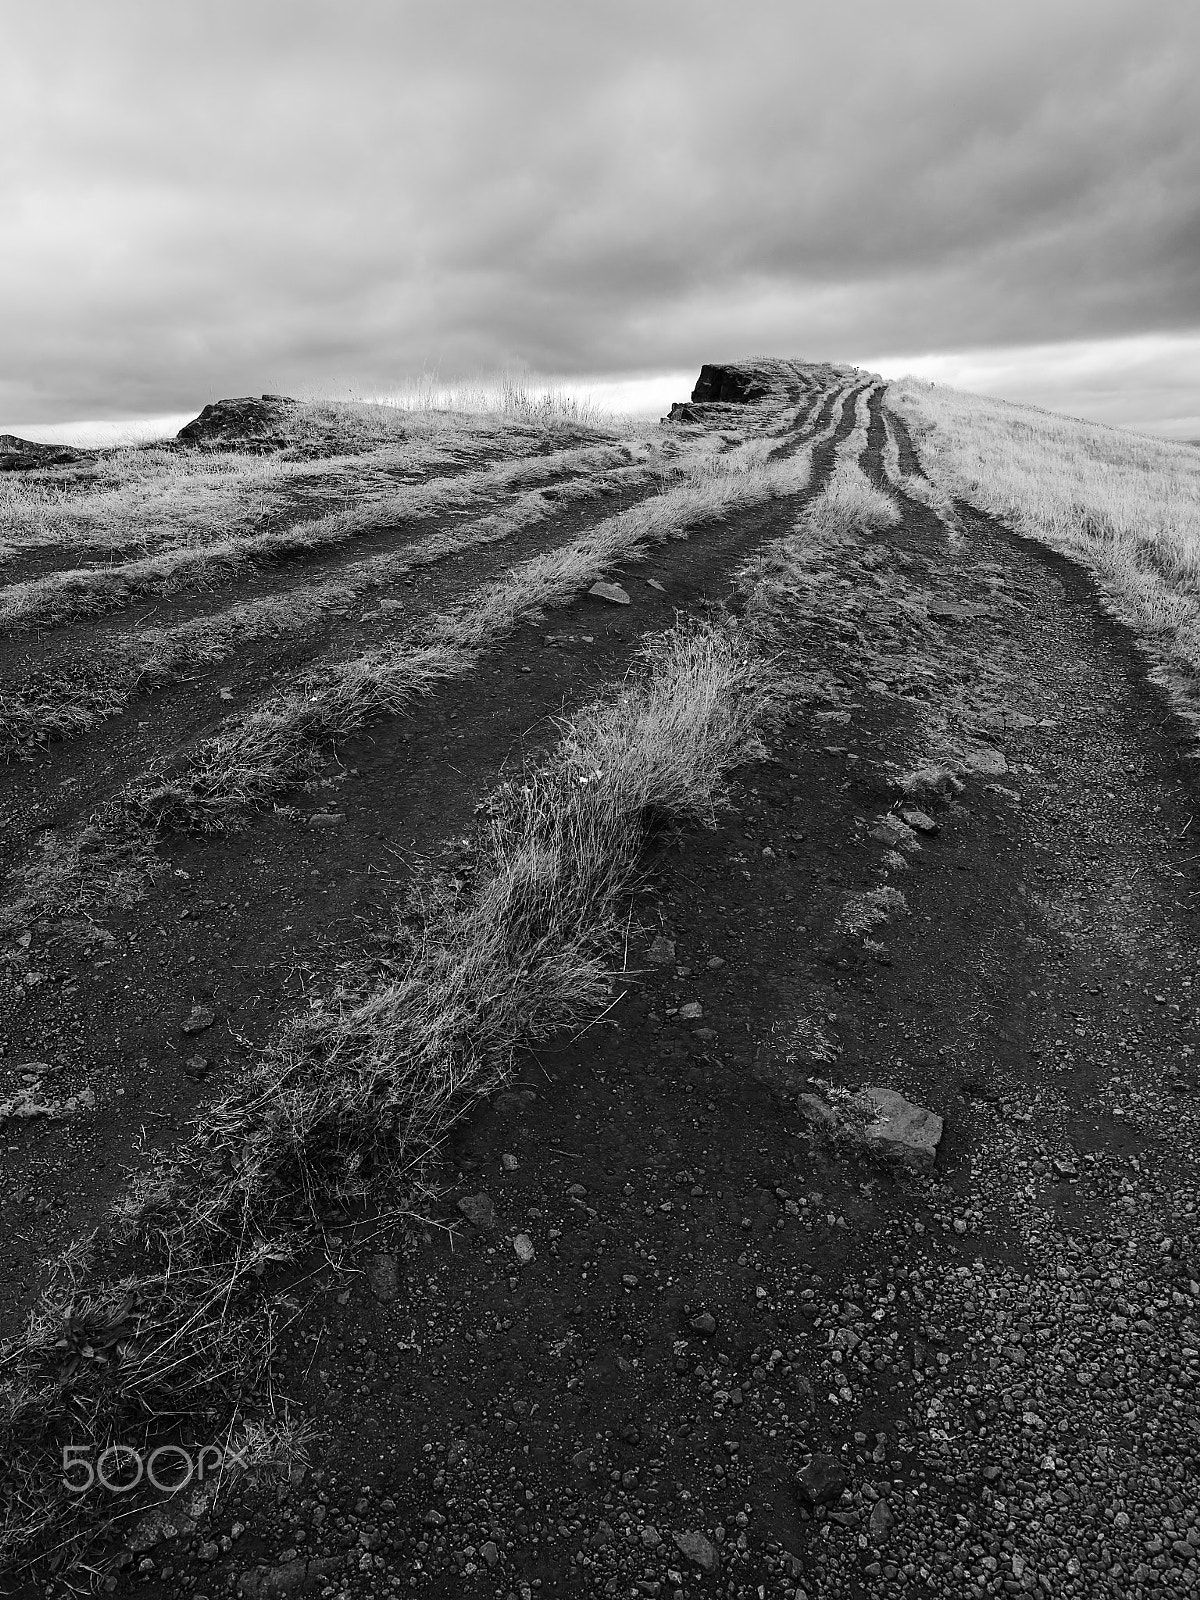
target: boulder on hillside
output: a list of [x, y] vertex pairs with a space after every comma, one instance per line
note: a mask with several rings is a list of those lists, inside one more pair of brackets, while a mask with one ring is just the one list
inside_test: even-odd
[[176, 438], [186, 443], [241, 449], [262, 450], [281, 447], [285, 442], [283, 425], [289, 413], [299, 402], [285, 396], [263, 395], [219, 400], [204, 407], [199, 416], [180, 430]]
[[70, 464], [79, 460], [84, 453], [68, 446], [41, 443], [27, 440], [11, 434], [0, 434], [0, 471], [21, 471]]
[[689, 402], [674, 402], [663, 421], [716, 426], [735, 423], [738, 415], [737, 409], [728, 403], [706, 402]]

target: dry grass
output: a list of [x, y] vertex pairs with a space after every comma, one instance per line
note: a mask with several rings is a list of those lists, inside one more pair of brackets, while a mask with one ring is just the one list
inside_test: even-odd
[[710, 459], [679, 485], [598, 525], [581, 539], [561, 549], [529, 559], [502, 580], [475, 593], [467, 603], [422, 625], [420, 638], [402, 637], [308, 678], [297, 690], [275, 697], [200, 747], [185, 775], [165, 783], [145, 785], [129, 798], [132, 814], [156, 828], [178, 826], [221, 827], [310, 768], [315, 750], [354, 732], [373, 716], [395, 713], [443, 681], [468, 673], [495, 642], [507, 636], [520, 621], [537, 617], [547, 608], [565, 604], [620, 562], [639, 559], [653, 546], [703, 523], [782, 494], [799, 492], [808, 482], [812, 462], [809, 451], [764, 466], [756, 449]]
[[895, 487], [901, 488], [902, 474], [898, 438], [890, 415], [885, 405], [883, 414], [885, 431], [885, 439], [882, 454], [882, 465], [885, 478]]
[[527, 380], [510, 376], [490, 380], [480, 379], [444, 384], [434, 375], [428, 375], [387, 396], [380, 405], [406, 413], [501, 417], [541, 429], [559, 427], [590, 428], [608, 430], [621, 426], [622, 420], [585, 396], [572, 395], [557, 385], [531, 385]]
[[166, 684], [190, 670], [226, 659], [240, 647], [258, 640], [306, 633], [379, 589], [448, 558], [503, 541], [560, 513], [565, 506], [655, 482], [662, 472], [662, 459], [655, 451], [638, 454], [639, 465], [605, 465], [605, 461], [625, 460], [629, 451], [565, 452], [564, 457], [586, 456], [587, 476], [565, 478], [554, 466], [547, 470], [555, 498], [536, 488], [520, 494], [504, 508], [468, 523], [452, 525], [397, 551], [390, 551], [340, 566], [336, 576], [244, 601], [164, 628], [139, 628], [120, 638], [98, 662], [82, 661], [72, 672], [51, 674], [20, 694], [0, 694], [0, 757], [27, 755], [41, 746], [85, 732], [106, 718], [119, 714], [134, 694]]
[[1010, 522], [1015, 529], [1085, 563], [1107, 589], [1117, 610], [1153, 647], [1161, 663], [1163, 681], [1180, 697], [1181, 709], [1191, 718], [1200, 674], [1200, 453], [1190, 446], [1150, 438], [1039, 410], [907, 380], [894, 390], [919, 446], [925, 472], [940, 490]]
[[[129, 903], [131, 882], [143, 884], [153, 867], [155, 831], [173, 827], [220, 828], [229, 824], [310, 769], [319, 751], [363, 726], [372, 716], [394, 713], [448, 679], [470, 671], [489, 647], [524, 619], [537, 617], [545, 607], [564, 604], [619, 561], [638, 559], [649, 547], [734, 510], [804, 489], [811, 471], [810, 450], [766, 466], [746, 465], [755, 455], [714, 455], [707, 451], [677, 457], [671, 471], [683, 475], [674, 487], [598, 525], [580, 541], [527, 562], [456, 609], [426, 622], [419, 638], [401, 636], [372, 651], [310, 674], [298, 689], [278, 696], [233, 722], [227, 731], [202, 743], [181, 775], [139, 780], [105, 805], [83, 829], [52, 837], [45, 850], [56, 870], [46, 871], [39, 855], [13, 873], [8, 901], [0, 909], [0, 928], [21, 927], [34, 917], [108, 905]], [[137, 861], [135, 876], [113, 872], [111, 862]]]
[[[171, 442], [102, 452], [91, 467], [5, 475], [0, 482], [0, 556], [10, 556], [29, 547], [56, 545], [71, 553], [116, 556], [157, 548], [194, 547], [259, 530], [264, 520], [309, 497], [347, 499], [357, 484], [392, 472], [424, 477], [458, 467], [498, 449], [502, 428], [476, 419], [415, 421], [405, 428], [394, 412], [386, 411], [387, 428], [374, 421], [371, 407], [339, 429], [305, 407], [308, 427], [297, 425], [297, 438], [284, 450], [266, 455], [214, 448], [183, 448]], [[539, 446], [538, 434], [514, 434], [509, 448], [527, 452]], [[310, 459], [323, 435], [330, 446], [323, 460]]]
[[891, 497], [873, 486], [852, 454], [838, 461], [822, 492], [803, 508], [789, 534], [768, 544], [740, 568], [735, 580], [747, 597], [746, 616], [763, 640], [788, 629], [798, 617], [806, 616], [815, 606], [828, 615], [832, 603], [828, 591], [833, 555], [859, 536], [894, 526], [902, 519], [899, 507]]
[[286, 560], [308, 557], [366, 534], [446, 512], [482, 506], [495, 497], [560, 477], [577, 460], [582, 468], [597, 452], [578, 449], [524, 461], [498, 463], [430, 482], [399, 486], [386, 476], [373, 484], [355, 483], [352, 504], [275, 530], [223, 536], [207, 543], [180, 544], [154, 555], [101, 568], [69, 569], [0, 589], [0, 626], [25, 629], [60, 624], [71, 619], [110, 613], [149, 595], [165, 595], [226, 582], [257, 567]]
[[431, 884], [417, 903], [422, 929], [404, 974], [337, 1016], [298, 1026], [270, 1053], [247, 1093], [211, 1114], [211, 1140], [241, 1154], [226, 1204], [265, 1227], [281, 1194], [361, 1194], [381, 1167], [422, 1162], [439, 1140], [455, 1103], [491, 1088], [505, 1072], [517, 1042], [543, 1038], [604, 1004], [609, 994], [611, 948], [648, 828], [664, 822], [706, 822], [713, 816], [722, 774], [746, 753], [762, 696], [749, 649], [732, 629], [699, 628], [675, 630], [645, 646], [637, 667], [619, 688], [561, 727], [561, 741], [549, 761], [498, 788], [486, 801], [483, 826], [464, 866], [469, 892]]
[[524, 492], [503, 509], [478, 519], [435, 532], [412, 547], [383, 553], [339, 568], [337, 577], [281, 593], [237, 603], [217, 613], [195, 618], [169, 628], [145, 628], [129, 640], [122, 653], [134, 668], [137, 687], [158, 686], [193, 666], [225, 660], [242, 644], [261, 638], [306, 632], [338, 608], [360, 602], [373, 592], [451, 557], [510, 539], [514, 535], [555, 517], [566, 506], [651, 483], [659, 472], [656, 463], [599, 470], [594, 476], [555, 482], [553, 500], [537, 488]]
[[291, 407], [280, 416], [280, 447], [267, 453], [161, 443], [99, 452], [89, 466], [0, 475], [0, 560], [33, 546], [58, 545], [81, 554], [126, 555], [131, 551], [200, 546], [260, 531], [263, 521], [312, 499], [318, 506], [394, 485], [395, 474], [425, 478], [496, 455], [527, 455], [583, 435], [617, 438], [638, 431], [631, 423], [553, 394], [536, 395], [511, 386], [492, 392], [479, 387], [457, 395], [458, 405], [433, 403], [454, 398], [421, 391], [394, 403], [318, 401]]
[[[891, 417], [885, 405], [884, 414], [886, 434], [883, 456], [884, 475], [897, 491], [934, 513], [943, 524], [953, 540], [960, 536], [959, 521], [952, 496], [937, 476], [931, 478], [919, 473], [905, 473], [901, 467], [899, 445]], [[896, 385], [888, 385], [888, 394], [895, 392]]]

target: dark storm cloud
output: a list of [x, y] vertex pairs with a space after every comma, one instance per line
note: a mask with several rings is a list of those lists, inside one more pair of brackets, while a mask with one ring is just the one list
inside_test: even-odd
[[563, 375], [650, 372], [753, 349], [841, 357], [1181, 331], [1200, 326], [1200, 116], [1194, 87], [1200, 16], [1187, 0], [985, 5], [861, 3], [851, 9], [788, 3], [604, 3], [312, 4], [255, 0], [193, 8], [44, 1], [7, 22], [0, 76], [0, 348], [0, 416], [27, 419], [172, 410], [245, 389], [393, 385], [424, 364], [451, 375], [510, 365]]

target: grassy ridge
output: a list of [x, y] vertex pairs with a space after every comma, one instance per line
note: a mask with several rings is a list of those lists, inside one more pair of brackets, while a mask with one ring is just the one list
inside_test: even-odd
[[470, 671], [489, 647], [524, 619], [538, 616], [545, 607], [566, 603], [618, 561], [637, 559], [650, 547], [739, 508], [761, 504], [778, 495], [800, 492], [810, 480], [811, 445], [784, 459], [768, 460], [769, 445], [752, 439], [718, 456], [707, 448], [678, 467], [683, 482], [598, 525], [575, 543], [526, 561], [464, 605], [425, 623], [420, 639], [402, 637], [308, 676], [297, 690], [275, 696], [196, 748], [182, 773], [136, 780], [80, 828], [42, 838], [38, 851], [12, 875], [7, 902], [0, 907], [0, 927], [19, 927], [39, 913], [59, 914], [109, 904], [128, 906], [140, 899], [155, 865], [154, 837], [157, 830], [175, 827], [219, 828], [228, 825], [308, 770], [320, 749], [362, 727], [372, 716], [394, 713], [448, 679]]
[[432, 395], [407, 396], [404, 404], [318, 402], [293, 406], [280, 414], [276, 447], [262, 454], [218, 445], [185, 448], [174, 442], [103, 450], [85, 467], [0, 475], [0, 561], [37, 547], [113, 556], [132, 551], [200, 544], [261, 531], [261, 522], [294, 506], [343, 501], [366, 490], [392, 490], [397, 476], [428, 477], [478, 464], [489, 457], [530, 456], [550, 445], [630, 435], [633, 425], [555, 396], [525, 397], [512, 387], [502, 391], [460, 394], [457, 405], [434, 405]]
[[1083, 562], [1105, 586], [1125, 619], [1153, 646], [1163, 665], [1162, 680], [1177, 694], [1183, 715], [1200, 721], [1196, 705], [1200, 679], [1200, 453], [1190, 446], [1151, 438], [1023, 406], [907, 380], [891, 391], [919, 443], [923, 468], [939, 490], [1009, 521], [1017, 530]]

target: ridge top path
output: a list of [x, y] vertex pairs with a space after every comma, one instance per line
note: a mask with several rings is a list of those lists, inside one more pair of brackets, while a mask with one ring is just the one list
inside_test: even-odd
[[[240, 1481], [184, 1535], [125, 1553], [119, 1593], [272, 1592], [319, 1573], [332, 1596], [646, 1596], [817, 1597], [1168, 1596], [1200, 1592], [1200, 1241], [1197, 904], [1195, 767], [1181, 759], [1182, 733], [1135, 646], [1078, 567], [963, 507], [955, 540], [931, 512], [906, 500], [900, 526], [838, 542], [798, 541], [781, 629], [798, 698], [777, 708], [762, 761], [740, 768], [716, 829], [657, 840], [648, 888], [631, 906], [627, 955], [608, 1012], [519, 1060], [512, 1082], [453, 1127], [427, 1218], [360, 1228], [331, 1219], [331, 1249], [299, 1286], [274, 1394], [315, 1430], [308, 1471], [290, 1484]], [[910, 1176], [821, 1137], [800, 1096], [888, 1085], [946, 1119], [934, 1172]], [[446, 692], [418, 736], [451, 764], [471, 685]], [[884, 426], [875, 395], [863, 465], [879, 481]], [[547, 648], [541, 675], [567, 679], [579, 636]], [[636, 571], [668, 579], [687, 565], [688, 547], [658, 553]], [[515, 703], [526, 678], [515, 650], [496, 658]], [[605, 663], [622, 662], [627, 646], [605, 634]], [[887, 906], [869, 927], [849, 911]], [[8, 1193], [6, 1221], [30, 1221]]]

